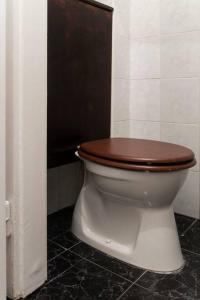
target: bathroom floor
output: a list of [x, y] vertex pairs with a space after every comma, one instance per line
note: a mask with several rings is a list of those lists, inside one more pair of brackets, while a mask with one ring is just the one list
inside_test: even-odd
[[70, 229], [73, 208], [69, 208], [61, 211], [48, 217], [48, 280], [43, 286], [25, 299], [30, 300], [66, 300], [70, 299], [85, 300], [93, 300], [97, 299], [110, 300], [138, 300], [143, 299], [147, 300], [175, 299], [186, 300], [200, 299], [200, 221], [180, 215], [176, 215], [177, 226], [186, 263], [184, 269], [179, 273], [171, 275], [156, 274], [151, 272], [142, 270], [117, 260], [100, 252], [80, 241], [71, 234]]

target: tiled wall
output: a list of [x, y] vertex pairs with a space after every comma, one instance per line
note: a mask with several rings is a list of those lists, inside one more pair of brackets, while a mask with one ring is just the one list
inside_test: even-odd
[[182, 144], [187, 146], [194, 150], [198, 161], [197, 166], [192, 169], [184, 186], [178, 196], [175, 202], [175, 209], [179, 212], [199, 218], [199, 132], [200, 116], [199, 112], [200, 98], [200, 14], [200, 1], [196, 0], [161, 0], [160, 13], [160, 17], [161, 21], [160, 26], [160, 71], [161, 75], [160, 94], [160, 110], [161, 126], [160, 130], [161, 140], [165, 140]]
[[[198, 161], [199, 157], [200, 91], [200, 0], [132, 0], [125, 3], [124, 13], [120, 15], [120, 28], [115, 27], [114, 61], [113, 90], [113, 136], [129, 136], [133, 137], [155, 139], [172, 142], [187, 146], [194, 150]], [[199, 162], [190, 172], [187, 180], [175, 201], [174, 207], [177, 212], [199, 218]], [[117, 0], [115, 4], [115, 21], [117, 21], [117, 6], [124, 6], [124, 1]]]
[[130, 21], [130, 0], [114, 0], [113, 3], [114, 10], [113, 19], [113, 59], [112, 82], [112, 136], [123, 136], [128, 135], [129, 131], [129, 104], [130, 82], [130, 41], [129, 37]]

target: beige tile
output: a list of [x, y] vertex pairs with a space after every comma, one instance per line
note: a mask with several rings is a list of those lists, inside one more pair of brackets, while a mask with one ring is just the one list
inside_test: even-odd
[[143, 121], [131, 120], [130, 123], [130, 137], [134, 138], [147, 139], [160, 140], [160, 122]]
[[132, 39], [131, 41], [130, 62], [131, 66], [130, 67], [130, 78], [133, 79], [160, 78], [160, 42], [159, 38], [145, 38], [143, 39]]
[[[197, 125], [184, 124], [170, 123], [161, 123], [161, 140], [164, 141], [173, 143], [188, 147], [189, 148], [194, 152], [197, 159], [197, 161], [199, 157], [199, 126]], [[196, 166], [191, 169], [197, 171], [199, 170], [199, 161], [198, 161]]]
[[135, 120], [158, 121], [160, 120], [160, 80], [158, 79], [149, 79], [147, 80], [131, 80], [130, 85], [130, 118]]
[[168, 36], [163, 36], [161, 39], [160, 57], [161, 67], [161, 78], [186, 77], [195, 77], [200, 75], [200, 32], [192, 32], [188, 33], [180, 34]]
[[200, 1], [198, 0], [162, 0], [161, 2], [160, 0], [161, 28], [161, 34], [183, 32], [189, 31], [200, 30]]
[[158, 0], [131, 0], [130, 2], [131, 6], [130, 11], [131, 18], [130, 19], [130, 34], [131, 38], [148, 36], [159, 35], [160, 31], [160, 1]]
[[130, 84], [129, 80], [123, 79], [114, 79], [113, 82], [112, 94], [113, 93], [112, 99], [113, 119], [115, 121], [125, 120], [129, 119], [129, 104]]
[[175, 212], [195, 218], [199, 218], [200, 217], [199, 212], [200, 209], [199, 204], [200, 204], [199, 199], [199, 172], [189, 172], [188, 176], [184, 184], [181, 189], [177, 195], [173, 204], [173, 205]]
[[200, 98], [199, 87], [200, 89], [199, 83], [200, 83], [198, 79], [192, 79], [186, 78], [188, 79], [171, 79], [161, 80], [161, 121], [173, 122], [180, 123], [186, 123], [197, 124], [199, 121], [199, 102]]

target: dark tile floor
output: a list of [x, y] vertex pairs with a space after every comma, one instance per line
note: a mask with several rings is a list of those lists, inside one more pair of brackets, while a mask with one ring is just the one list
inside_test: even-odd
[[80, 241], [69, 231], [71, 223], [73, 208], [69, 208], [48, 217], [48, 280], [43, 286], [31, 295], [26, 298], [26, 300], [92, 300], [100, 299], [105, 300], [157, 300], [172, 299], [189, 300], [200, 299], [200, 221], [180, 215], [176, 215], [176, 220], [181, 243], [186, 263], [184, 269], [179, 273], [171, 275], [158, 274], [142, 270], [117, 260], [96, 250]]

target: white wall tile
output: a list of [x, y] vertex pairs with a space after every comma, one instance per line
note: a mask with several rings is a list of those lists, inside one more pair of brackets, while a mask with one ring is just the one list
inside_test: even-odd
[[129, 119], [129, 93], [130, 89], [129, 87], [130, 85], [129, 80], [123, 79], [114, 79], [113, 82], [113, 94], [112, 98], [113, 112], [113, 120], [116, 121], [125, 120]]
[[140, 120], [159, 121], [160, 119], [160, 80], [158, 79], [150, 79], [146, 80], [131, 80], [130, 83], [130, 117], [131, 119]]
[[130, 0], [115, 0], [114, 3], [114, 10], [113, 17], [114, 31], [116, 34], [121, 35], [127, 37], [129, 37], [130, 27]]
[[[100, 1], [97, 1], [101, 3], [112, 7], [114, 3], [113, 4], [113, 0], [99, 0]], [[117, 0], [114, 0], [115, 1]]]
[[130, 69], [131, 75], [131, 79], [140, 79], [155, 78], [159, 78], [160, 76], [160, 42], [158, 38], [145, 38], [143, 39], [132, 39], [130, 44], [131, 46], [130, 57], [131, 71]]
[[169, 36], [162, 36], [161, 41], [160, 57], [161, 67], [161, 78], [184, 77], [195, 77], [200, 75], [200, 32], [192, 32], [188, 33], [180, 34]]
[[160, 140], [160, 122], [143, 121], [131, 120], [130, 123], [130, 137], [135, 138], [147, 139]]
[[[173, 143], [188, 147], [189, 148], [194, 151], [197, 160], [199, 160], [199, 129], [198, 125], [183, 124], [169, 123], [161, 123], [161, 141], [164, 141]], [[197, 171], [199, 168], [199, 164], [191, 169]]]
[[146, 36], [159, 35], [160, 31], [160, 1], [158, 0], [131, 0], [131, 7], [130, 11], [131, 15], [130, 28], [130, 35], [132, 38], [135, 37], [142, 37]]
[[130, 135], [130, 131], [129, 133], [130, 127], [130, 123], [129, 125], [130, 121], [128, 120], [124, 121], [113, 122], [112, 126], [112, 130], [111, 135], [113, 137], [129, 137]]
[[199, 88], [199, 79], [171, 79], [161, 80], [161, 121], [173, 122], [182, 123], [199, 123], [199, 103], [200, 99]]
[[200, 1], [198, 0], [162, 0], [161, 2], [160, 0], [161, 10], [160, 8], [161, 14], [161, 33], [172, 33], [183, 32], [187, 31], [200, 30]]
[[113, 44], [113, 65], [114, 63], [113, 70], [113, 77], [116, 78], [123, 78], [128, 79], [130, 76], [130, 59], [129, 61], [130, 55], [129, 57], [130, 51], [130, 46], [129, 39], [126, 37], [118, 35], [114, 35]]
[[178, 193], [173, 204], [173, 205], [175, 212], [195, 218], [199, 218], [199, 208], [200, 210], [199, 203], [199, 172], [189, 172], [188, 176], [183, 186]]
[[[130, 114], [130, 137], [161, 140], [184, 145], [192, 149], [195, 153], [197, 159], [199, 162], [199, 114], [199, 107], [200, 97], [199, 93], [200, 83], [199, 79], [200, 73], [200, 0], [163, 0], [159, 1], [143, 0], [131, 0], [130, 21], [130, 78], [135, 80], [130, 80], [130, 100], [129, 104]], [[177, 212], [195, 217], [199, 217], [199, 166], [195, 166], [192, 170], [185, 184], [177, 196], [174, 205]], [[161, 84], [158, 83], [161, 77]]]

